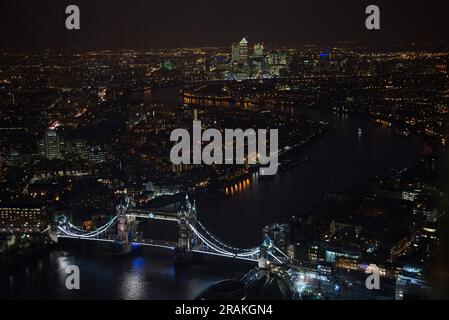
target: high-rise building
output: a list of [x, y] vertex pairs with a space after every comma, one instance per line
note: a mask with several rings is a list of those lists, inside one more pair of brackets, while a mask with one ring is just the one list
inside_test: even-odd
[[260, 43], [254, 45], [254, 58], [262, 58], [264, 54], [264, 45]]
[[239, 44], [237, 43], [233, 43], [231, 49], [231, 59], [233, 63], [237, 63], [240, 62], [240, 51]]
[[272, 65], [283, 65], [281, 66], [287, 65], [287, 55], [285, 51], [275, 51], [271, 52], [268, 58], [269, 64]]
[[231, 48], [232, 62], [223, 73], [223, 78], [228, 79], [238, 79], [257, 78], [278, 77], [285, 74], [288, 69], [289, 62], [287, 52], [283, 50], [276, 50], [268, 52], [267, 53], [263, 43], [258, 43], [254, 45], [250, 56], [250, 51], [248, 46], [248, 42], [246, 38], [242, 38], [239, 43], [233, 43]]
[[164, 70], [169, 71], [173, 70], [174, 67], [172, 62], [168, 60], [164, 62], [163, 65]]
[[105, 151], [102, 147], [98, 146], [91, 146], [93, 147], [89, 147], [88, 154], [88, 159], [93, 163], [102, 163], [106, 161], [107, 159], [107, 155]]
[[39, 148], [40, 154], [48, 159], [61, 159], [64, 148], [64, 141], [57, 135], [56, 131], [51, 130], [46, 132], [44, 138], [39, 141]]
[[74, 154], [81, 158], [81, 159], [85, 159], [85, 160], [89, 158], [89, 147], [88, 147], [86, 142], [82, 140], [76, 140], [70, 140], [66, 142], [65, 148], [66, 154]]
[[248, 54], [248, 41], [244, 37], [239, 43], [239, 62], [246, 65], [248, 62], [249, 55]]

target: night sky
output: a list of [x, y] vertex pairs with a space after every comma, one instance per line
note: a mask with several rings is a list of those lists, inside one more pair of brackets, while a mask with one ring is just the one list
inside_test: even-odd
[[[449, 40], [449, 0], [425, 0], [420, 1], [400, 0], [260, 0], [168, 0], [161, 1], [149, 0], [73, 0], [69, 1], [53, 0], [0, 0], [0, 40], [2, 48], [68, 48], [74, 46], [82, 48], [147, 48], [193, 46], [226, 46], [244, 36], [248, 37], [250, 41], [262, 41], [269, 44], [286, 45], [317, 43], [332, 43], [344, 41], [415, 40]], [[369, 31], [365, 29], [365, 7], [370, 4], [377, 4], [381, 10], [381, 31]], [[81, 12], [81, 31], [69, 31], [65, 29], [65, 7], [70, 4], [79, 5]]]

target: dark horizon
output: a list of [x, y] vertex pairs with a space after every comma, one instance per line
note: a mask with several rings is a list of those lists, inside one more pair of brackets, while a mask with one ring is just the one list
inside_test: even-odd
[[[15, 49], [63, 49], [75, 47], [83, 49], [145, 49], [191, 47], [225, 47], [245, 36], [252, 42], [264, 42], [270, 45], [289, 46], [312, 44], [324, 44], [348, 42], [371, 43], [397, 41], [432, 41], [449, 40], [449, 20], [447, 16], [449, 5], [446, 1], [439, 0], [423, 1], [370, 1], [347, 0], [343, 5], [330, 0], [313, 1], [309, 0], [300, 1], [282, 0], [277, 1], [257, 0], [238, 1], [232, 0], [222, 3], [214, 3], [204, 0], [195, 0], [187, 3], [175, 0], [160, 2], [141, 0], [135, 0], [118, 3], [102, 0], [88, 1], [44, 0], [37, 3], [23, 0], [4, 0], [0, 5], [0, 35], [2, 39], [2, 48]], [[81, 9], [81, 30], [66, 30], [64, 24], [66, 16], [64, 8], [70, 4], [77, 4]], [[365, 9], [370, 3], [380, 6], [381, 16], [381, 30], [367, 31], [364, 25], [366, 16]]]

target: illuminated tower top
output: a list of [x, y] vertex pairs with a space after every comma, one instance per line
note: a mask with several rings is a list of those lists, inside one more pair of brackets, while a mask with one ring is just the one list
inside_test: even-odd
[[239, 43], [240, 46], [247, 46], [248, 44], [248, 42], [245, 37], [243, 38], [242, 39]]

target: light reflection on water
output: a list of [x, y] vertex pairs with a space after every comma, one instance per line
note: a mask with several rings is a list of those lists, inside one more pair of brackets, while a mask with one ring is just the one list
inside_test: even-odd
[[310, 161], [279, 174], [271, 179], [251, 181], [251, 188], [242, 192], [235, 192], [241, 190], [239, 185], [228, 188], [230, 196], [217, 202], [210, 199], [203, 199], [198, 202], [199, 219], [216, 235], [236, 246], [249, 247], [259, 244], [263, 227], [269, 224], [283, 221], [291, 215], [299, 216], [320, 203], [326, 193], [340, 191], [357, 186], [366, 181], [367, 176], [378, 174], [386, 167], [396, 167], [403, 168], [415, 165], [421, 157], [423, 142], [417, 138], [403, 139], [394, 134], [392, 128], [380, 125], [366, 117], [346, 114], [339, 114], [321, 110], [301, 110], [297, 113], [303, 113], [315, 120], [334, 123], [337, 128], [336, 134], [325, 136], [304, 149], [303, 155], [309, 157]]
[[[313, 119], [335, 123], [337, 127], [337, 133], [319, 140], [303, 152], [310, 158], [309, 163], [281, 173], [272, 179], [261, 181], [240, 181], [227, 191], [233, 195], [220, 201], [205, 199], [198, 202], [199, 219], [217, 236], [227, 242], [240, 247], [251, 247], [260, 243], [262, 228], [269, 223], [282, 222], [286, 217], [303, 212], [318, 204], [326, 192], [333, 192], [358, 185], [366, 179], [367, 174], [377, 174], [386, 166], [404, 167], [413, 165], [418, 161], [423, 143], [418, 139], [402, 139], [394, 135], [391, 128], [383, 127], [364, 117], [335, 114], [330, 112], [309, 110], [304, 112]], [[212, 284], [225, 279], [240, 277], [252, 268], [253, 264], [233, 261], [208, 259], [203, 263], [180, 269], [174, 266], [172, 252], [155, 252], [142, 249], [138, 255], [112, 258], [106, 258], [60, 250], [52, 252], [14, 268], [0, 272], [0, 297], [9, 298], [74, 299], [192, 299], [204, 289]], [[65, 287], [65, 268], [71, 264], [79, 265], [81, 273], [81, 291], [68, 291]], [[360, 127], [363, 134], [357, 134]]]
[[[209, 286], [221, 280], [239, 278], [254, 266], [250, 263], [244, 263], [214, 258], [207, 258], [204, 262], [180, 268], [174, 266], [172, 252], [144, 248], [140, 251], [127, 256], [109, 257], [99, 257], [93, 252], [75, 249], [75, 251], [57, 250], [25, 263], [20, 266], [0, 271], [0, 298], [75, 299], [192, 299]], [[67, 275], [65, 271], [66, 266], [75, 264], [79, 267], [81, 276], [80, 283], [80, 290], [67, 290], [65, 286]]]

